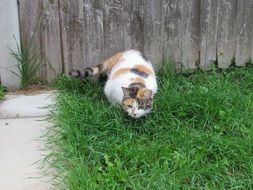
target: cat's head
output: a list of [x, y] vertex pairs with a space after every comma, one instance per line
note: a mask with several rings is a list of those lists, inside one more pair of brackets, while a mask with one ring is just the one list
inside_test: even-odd
[[134, 118], [138, 118], [144, 115], [145, 115], [151, 111], [153, 104], [153, 94], [152, 90], [145, 88], [135, 88], [137, 87], [130, 88], [122, 87], [123, 92], [124, 96], [122, 102], [122, 106], [124, 110], [128, 113], [128, 115]]

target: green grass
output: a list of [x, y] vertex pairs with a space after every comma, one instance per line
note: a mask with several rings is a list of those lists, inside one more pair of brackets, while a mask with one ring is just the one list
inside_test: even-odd
[[33, 45], [33, 38], [32, 38], [26, 43], [21, 44], [23, 45], [19, 45], [15, 37], [13, 36], [14, 39], [16, 44], [16, 51], [9, 49], [10, 51], [10, 56], [17, 62], [16, 66], [18, 70], [18, 72], [10, 71], [19, 78], [21, 82], [21, 87], [26, 87], [33, 84], [38, 82], [38, 80], [36, 76], [36, 73], [46, 64], [44, 63], [46, 60], [44, 55], [41, 55], [41, 53], [36, 46]]
[[0, 83], [0, 99], [2, 99], [4, 95], [4, 88]]
[[54, 150], [48, 157], [51, 167], [55, 169], [54, 182], [58, 189], [82, 190], [87, 189], [109, 189], [142, 190], [152, 189], [156, 190], [181, 189], [253, 189], [253, 71], [253, 67], [246, 68], [235, 68], [225, 71], [213, 71], [206, 73], [198, 71], [192, 74], [183, 74], [175, 75], [166, 67], [164, 72], [158, 74], [159, 86], [159, 91], [155, 98], [154, 108], [152, 113], [146, 118], [135, 120], [128, 118], [120, 109], [110, 105], [103, 94], [101, 86], [94, 82], [82, 82], [61, 77], [57, 80], [57, 85], [60, 90], [52, 117], [55, 127], [48, 130], [47, 139], [50, 146], [54, 146]]

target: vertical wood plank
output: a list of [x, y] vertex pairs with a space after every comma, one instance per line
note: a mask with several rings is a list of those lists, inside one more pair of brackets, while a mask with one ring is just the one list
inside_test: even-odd
[[40, 22], [43, 6], [42, 2], [38, 0], [21, 0], [19, 4], [19, 16], [20, 24], [21, 40], [22, 44], [24, 44], [28, 43], [28, 41], [32, 39], [32, 40], [37, 42], [37, 44], [40, 43], [40, 33], [39, 35], [40, 29]]
[[90, 0], [84, 0], [83, 18], [84, 22], [83, 29], [84, 33], [85, 47], [85, 55], [86, 61], [85, 59], [86, 65], [84, 66], [88, 66], [95, 65], [103, 62], [103, 16], [102, 5], [103, 1], [101, 0], [94, 1]]
[[104, 47], [104, 59], [106, 59], [110, 57], [116, 53], [121, 51], [124, 50], [124, 41], [123, 32], [124, 28], [123, 25], [124, 25], [122, 16], [123, 8], [123, 1], [121, 0], [104, 0], [103, 3], [103, 33], [104, 43], [103, 41]]
[[[28, 45], [32, 47], [32, 51], [43, 56], [44, 54], [44, 43], [42, 27], [43, 5], [43, 1], [37, 0], [24, 0], [20, 1], [19, 11], [20, 21], [21, 43], [24, 47]], [[43, 62], [43, 66], [40, 69], [36, 74], [37, 78], [41, 80], [45, 80], [46, 78], [46, 68]]]
[[139, 1], [133, 0], [124, 0], [123, 3], [123, 18], [124, 28], [123, 32], [124, 40], [124, 50], [131, 49], [136, 49], [143, 52], [144, 50], [144, 37], [143, 33], [144, 27], [144, 0], [137, 0]]
[[237, 14], [236, 12], [237, 10], [237, 0], [220, 0], [218, 5], [219, 9], [218, 14], [218, 27], [217, 46], [217, 50], [218, 64], [219, 68], [228, 68], [230, 65], [235, 55], [236, 38], [235, 37], [236, 32], [235, 31], [235, 22]]
[[[252, 65], [253, 63], [253, 24], [251, 21], [252, 26], [251, 27], [251, 32], [250, 30], [251, 38], [250, 36], [251, 40], [250, 38], [251, 44], [251, 60], [250, 61]], [[252, 12], [253, 14], [253, 11]]]
[[164, 33], [163, 40], [163, 53], [165, 58], [167, 58], [171, 59], [175, 62], [177, 62], [181, 63], [182, 61], [182, 53], [181, 48], [182, 50], [181, 36], [180, 31], [181, 33], [181, 25], [180, 27], [181, 19], [181, 6], [182, 0], [164, 0], [163, 3], [163, 17]]
[[182, 45], [181, 45], [183, 69], [185, 71], [191, 71], [197, 68], [197, 63], [199, 60], [199, 41], [200, 19], [200, 0], [183, 0], [181, 6], [181, 41]]
[[162, 9], [162, 5], [163, 1], [161, 0], [151, 0], [145, 2], [144, 19], [144, 51], [145, 55], [149, 58], [152, 63], [157, 64], [162, 60], [163, 45], [163, 41], [162, 36], [163, 36], [162, 17], [162, 13], [161, 15]]
[[79, 1], [71, 0], [61, 0], [59, 1], [60, 13], [60, 28], [62, 36], [61, 42], [62, 46], [63, 59], [64, 69], [65, 73], [68, 73], [69, 70], [74, 68], [77, 69], [83, 69], [85, 65], [87, 65], [86, 61], [85, 52], [85, 41], [84, 37], [85, 35], [84, 31], [83, 4], [83, 0], [77, 0]]
[[60, 30], [59, 17], [58, 0], [51, 1], [47, 0], [43, 0], [43, 21], [42, 19], [43, 27], [43, 41], [45, 49], [46, 65], [46, 79], [49, 81], [53, 79], [56, 75], [62, 73], [62, 61], [60, 35], [61, 37]]
[[253, 20], [252, 22], [253, 14], [253, 1], [249, 0], [242, 0], [238, 1], [237, 9], [236, 26], [235, 31], [236, 29], [236, 45], [235, 62], [237, 66], [245, 66], [245, 63], [249, 63], [251, 58], [251, 41], [252, 39], [251, 30], [253, 26]]
[[200, 69], [205, 70], [210, 70], [211, 68], [211, 63], [215, 61], [216, 61], [216, 57], [217, 39], [217, 34], [218, 22], [217, 24], [218, 18], [218, 0], [201, 0], [201, 10], [200, 37], [200, 66], [199, 64]]
[[131, 30], [131, 24], [133, 12], [132, 9], [132, 0], [123, 0], [122, 3], [123, 10], [122, 11], [122, 16], [124, 24], [123, 27], [123, 38], [124, 50], [131, 49], [132, 47]]

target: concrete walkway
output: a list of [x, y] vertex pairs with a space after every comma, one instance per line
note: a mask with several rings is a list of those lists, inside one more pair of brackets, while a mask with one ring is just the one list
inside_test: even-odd
[[32, 96], [18, 95], [7, 95], [3, 101], [0, 101], [0, 190], [47, 190], [51, 188], [49, 178], [41, 177], [37, 162], [41, 160], [46, 153], [44, 149], [44, 145], [40, 138], [44, 133], [46, 128], [51, 126], [48, 122], [44, 120], [48, 112], [46, 109], [41, 109], [41, 108], [53, 103], [54, 92], [46, 92]]

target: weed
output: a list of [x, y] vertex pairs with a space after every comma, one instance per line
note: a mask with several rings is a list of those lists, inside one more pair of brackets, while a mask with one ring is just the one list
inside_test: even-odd
[[30, 40], [26, 43], [21, 44], [20, 46], [19, 44], [14, 36], [13, 37], [16, 43], [17, 50], [16, 52], [11, 49], [10, 50], [10, 55], [14, 58], [17, 63], [16, 68], [17, 66], [18, 72], [10, 71], [21, 79], [21, 87], [25, 87], [32, 84], [36, 82], [36, 74], [39, 69], [43, 66], [44, 66], [44, 59], [38, 51], [32, 44], [32, 40]]
[[0, 84], [0, 99], [2, 99], [4, 95], [4, 90], [5, 90], [3, 86]]

